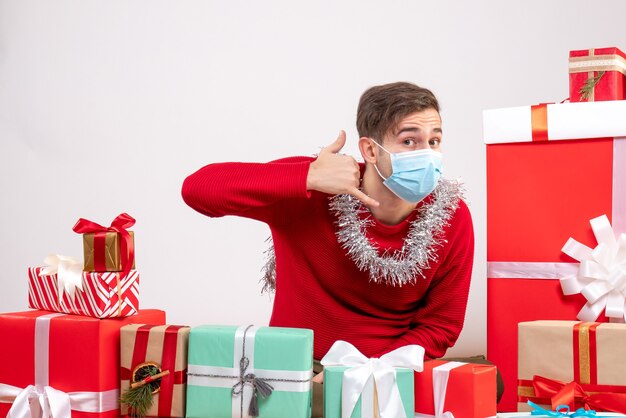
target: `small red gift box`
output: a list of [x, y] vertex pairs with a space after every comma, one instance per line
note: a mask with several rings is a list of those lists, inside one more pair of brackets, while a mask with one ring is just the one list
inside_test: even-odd
[[450, 412], [457, 418], [487, 418], [496, 416], [496, 367], [489, 365], [455, 362], [450, 362], [442, 360], [431, 360], [424, 362], [424, 372], [414, 373], [415, 379], [415, 417], [430, 417], [439, 416], [446, 412]]
[[592, 101], [624, 100], [626, 96], [626, 55], [616, 47], [604, 48], [570, 51], [569, 61], [570, 102]]
[[[517, 370], [517, 326], [519, 322], [543, 319], [574, 320], [586, 301], [582, 295], [564, 296], [559, 280], [577, 274], [580, 265], [561, 251], [570, 236], [592, 248], [597, 244], [588, 221], [606, 213], [611, 220], [615, 231], [626, 232], [626, 137], [626, 101], [606, 101], [601, 102], [555, 104], [488, 110], [484, 112], [484, 137], [487, 147], [487, 357], [496, 364], [503, 378], [505, 388], [516, 388]], [[515, 390], [506, 389], [498, 407], [500, 411], [512, 411], [517, 407]], [[604, 315], [598, 321], [605, 321]]]
[[135, 270], [131, 270], [127, 276], [120, 279], [122, 273], [116, 272], [83, 272], [81, 288], [75, 287], [72, 292], [64, 291], [64, 285], [60, 283], [57, 274], [41, 274], [43, 267], [33, 267], [28, 269], [29, 281], [29, 307], [38, 309], [102, 318], [123, 317], [136, 314], [139, 308], [139, 273]]
[[119, 400], [120, 328], [128, 323], [165, 324], [165, 312], [158, 310], [142, 310], [136, 315], [125, 318], [102, 319], [42, 311], [34, 311], [0, 314], [0, 333], [3, 342], [0, 346], [0, 416], [6, 416], [10, 409], [14, 407], [15, 416], [41, 416], [41, 411], [48, 409], [54, 418], [115, 418], [119, 416]]

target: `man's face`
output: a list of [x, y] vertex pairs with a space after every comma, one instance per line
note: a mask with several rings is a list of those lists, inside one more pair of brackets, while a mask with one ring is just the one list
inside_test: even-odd
[[[410, 114], [400, 120], [400, 122], [389, 132], [383, 138], [382, 146], [391, 153], [397, 153], [429, 148], [437, 151], [441, 151], [440, 147], [442, 138], [441, 118], [438, 112], [431, 108]], [[378, 167], [382, 174], [386, 177], [390, 176], [392, 171], [390, 156], [380, 148], [376, 147], [378, 151]]]

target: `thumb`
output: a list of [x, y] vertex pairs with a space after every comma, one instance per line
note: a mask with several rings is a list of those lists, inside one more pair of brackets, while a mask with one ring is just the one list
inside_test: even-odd
[[345, 131], [341, 130], [336, 140], [332, 143], [326, 147], [325, 146], [324, 150], [332, 153], [335, 154], [339, 152], [342, 149], [346, 142], [346, 135]]

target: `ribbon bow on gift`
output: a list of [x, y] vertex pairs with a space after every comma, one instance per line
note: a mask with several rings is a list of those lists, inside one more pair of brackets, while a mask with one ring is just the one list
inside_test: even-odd
[[117, 402], [119, 394], [118, 389], [101, 392], [72, 392], [68, 393], [55, 389], [50, 386], [42, 386], [28, 385], [25, 389], [0, 383], [0, 402], [13, 402], [6, 418], [71, 418], [72, 410], [76, 411], [96, 413], [116, 410], [118, 406]]
[[606, 215], [589, 220], [598, 244], [593, 250], [570, 237], [561, 251], [580, 262], [580, 266], [577, 277], [562, 278], [560, 282], [564, 295], [571, 295], [581, 293], [588, 301], [578, 314], [577, 318], [583, 321], [594, 322], [604, 309], [607, 317], [624, 321], [625, 317], [624, 307], [626, 299], [626, 233], [621, 233], [618, 240]]
[[0, 385], [0, 389], [7, 393], [8, 397], [14, 397], [14, 402], [7, 416], [9, 418], [31, 418], [31, 408], [33, 416], [45, 418], [71, 417], [70, 395], [66, 393], [47, 386], [38, 389], [35, 385], [30, 385], [22, 390], [18, 388], [7, 385]]
[[559, 381], [539, 376], [533, 376], [533, 386], [536, 398], [550, 398], [552, 408], [555, 409], [565, 405], [573, 408], [580, 407], [584, 409], [592, 409], [609, 412], [613, 412], [626, 413], [626, 394], [622, 393], [587, 393], [580, 384], [574, 381], [567, 384]]
[[44, 260], [45, 266], [39, 271], [39, 276], [50, 275], [57, 274], [57, 280], [58, 294], [59, 302], [63, 297], [64, 291], [68, 293], [71, 299], [74, 296], [76, 288], [83, 290], [82, 284], [83, 270], [83, 263], [81, 260], [71, 257], [53, 254], [47, 256]]
[[342, 418], [350, 418], [357, 402], [370, 378], [374, 380], [377, 392], [380, 418], [407, 418], [398, 387], [396, 382], [395, 367], [406, 367], [421, 372], [423, 367], [424, 348], [418, 345], [409, 345], [401, 347], [378, 358], [367, 358], [351, 344], [345, 341], [336, 341], [321, 361], [323, 366], [345, 366], [350, 367], [343, 373], [342, 386]]
[[75, 232], [80, 234], [91, 233], [96, 233], [117, 232], [120, 236], [120, 247], [122, 267], [122, 273], [119, 280], [123, 280], [128, 274], [133, 266], [134, 258], [134, 246], [133, 241], [127, 229], [135, 224], [135, 219], [126, 213], [122, 213], [115, 218], [109, 227], [105, 227], [94, 222], [81, 218], [77, 222], [72, 229]]
[[268, 398], [272, 393], [274, 389], [273, 386], [268, 383], [266, 379], [258, 377], [253, 373], [246, 373], [249, 366], [249, 359], [243, 356], [240, 360], [240, 372], [239, 381], [232, 386], [232, 394], [235, 396], [241, 396], [243, 401], [243, 393], [245, 384], [250, 384], [253, 390], [253, 394], [248, 409], [248, 415], [252, 417], [259, 417], [258, 396], [260, 396], [264, 399]]
[[587, 410], [580, 408], [574, 412], [570, 412], [570, 407], [566, 405], [561, 405], [557, 407], [554, 411], [547, 410], [532, 402], [533, 401], [528, 401], [529, 406], [533, 408], [530, 415], [533, 416], [563, 417], [577, 418], [578, 417], [597, 417], [595, 410]]

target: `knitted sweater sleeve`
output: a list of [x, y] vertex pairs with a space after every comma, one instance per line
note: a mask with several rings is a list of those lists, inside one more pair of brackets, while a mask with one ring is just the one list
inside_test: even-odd
[[227, 215], [241, 216], [267, 222], [281, 215], [274, 207], [276, 203], [286, 199], [295, 198], [306, 198], [310, 196], [306, 188], [306, 182], [309, 168], [312, 158], [304, 157], [292, 157], [265, 163], [241, 163], [237, 162], [217, 163], [207, 165], [187, 177], [182, 185], [182, 198], [191, 207], [202, 214], [212, 217], [221, 217]]
[[379, 356], [402, 346], [412, 344], [418, 344], [425, 348], [426, 358], [439, 358], [443, 356], [448, 348], [454, 345], [463, 327], [473, 264], [474, 246], [474, 236], [471, 216], [465, 203], [461, 201], [459, 207], [451, 220], [446, 238], [448, 242], [448, 248], [440, 267], [427, 292], [414, 314], [412, 324], [409, 330], [382, 351]]

